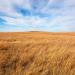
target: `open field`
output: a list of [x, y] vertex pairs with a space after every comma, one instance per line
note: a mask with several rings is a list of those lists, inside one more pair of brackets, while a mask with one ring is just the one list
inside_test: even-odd
[[24, 32], [18, 32], [20, 33], [14, 32], [16, 33], [0, 33], [0, 75], [75, 75], [75, 33], [54, 33], [38, 32], [28, 32], [22, 33]]

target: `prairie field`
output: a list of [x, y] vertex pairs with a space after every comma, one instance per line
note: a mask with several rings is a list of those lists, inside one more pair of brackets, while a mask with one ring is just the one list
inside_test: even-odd
[[0, 35], [0, 75], [75, 75], [75, 33], [58, 33], [42, 32], [9, 32], [5, 33], [1, 32]]

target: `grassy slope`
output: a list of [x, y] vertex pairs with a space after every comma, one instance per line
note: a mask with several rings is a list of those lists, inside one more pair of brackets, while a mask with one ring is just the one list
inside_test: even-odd
[[75, 75], [75, 33], [54, 33], [38, 32], [27, 32], [25, 33], [0, 33], [0, 75]]

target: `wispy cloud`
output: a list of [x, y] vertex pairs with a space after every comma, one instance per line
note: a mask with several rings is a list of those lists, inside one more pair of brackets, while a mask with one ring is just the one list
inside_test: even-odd
[[40, 31], [38, 30], [43, 31], [75, 31], [75, 1], [73, 0], [40, 0], [42, 1], [38, 0], [0, 0], [0, 31], [27, 31], [36, 30]]

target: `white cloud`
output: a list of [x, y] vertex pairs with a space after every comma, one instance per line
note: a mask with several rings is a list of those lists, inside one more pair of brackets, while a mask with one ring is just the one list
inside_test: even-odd
[[21, 25], [22, 26], [27, 25], [31, 25], [35, 26], [36, 25], [37, 26], [42, 25], [46, 25], [47, 23], [47, 19], [45, 18], [43, 19], [39, 17], [19, 17], [15, 19], [14, 18], [6, 17], [1, 17], [6, 20], [8, 25]]
[[[56, 26], [58, 26], [58, 31], [60, 30], [65, 31], [75, 31], [75, 25], [74, 27], [75, 23], [75, 1], [73, 0], [49, 0], [48, 4], [45, 6], [40, 10], [38, 10], [38, 12], [48, 14], [52, 16], [43, 17], [35, 16], [36, 15], [28, 16], [23, 16], [19, 13], [14, 10], [13, 5], [15, 4], [23, 8], [25, 8], [29, 9], [32, 13], [36, 11], [34, 10], [33, 9], [30, 3], [31, 0], [0, 0], [0, 12], [2, 12], [6, 14], [11, 16], [15, 16], [17, 18], [13, 18], [5, 16], [0, 16], [2, 18], [7, 21], [6, 24], [11, 25], [18, 25], [23, 26], [28, 25], [29, 27], [29, 25], [33, 27], [38, 27], [38, 31], [41, 26], [41, 29], [44, 25], [46, 27], [47, 25], [47, 28], [55, 27], [57, 28]], [[40, 2], [42, 3], [41, 0]]]

